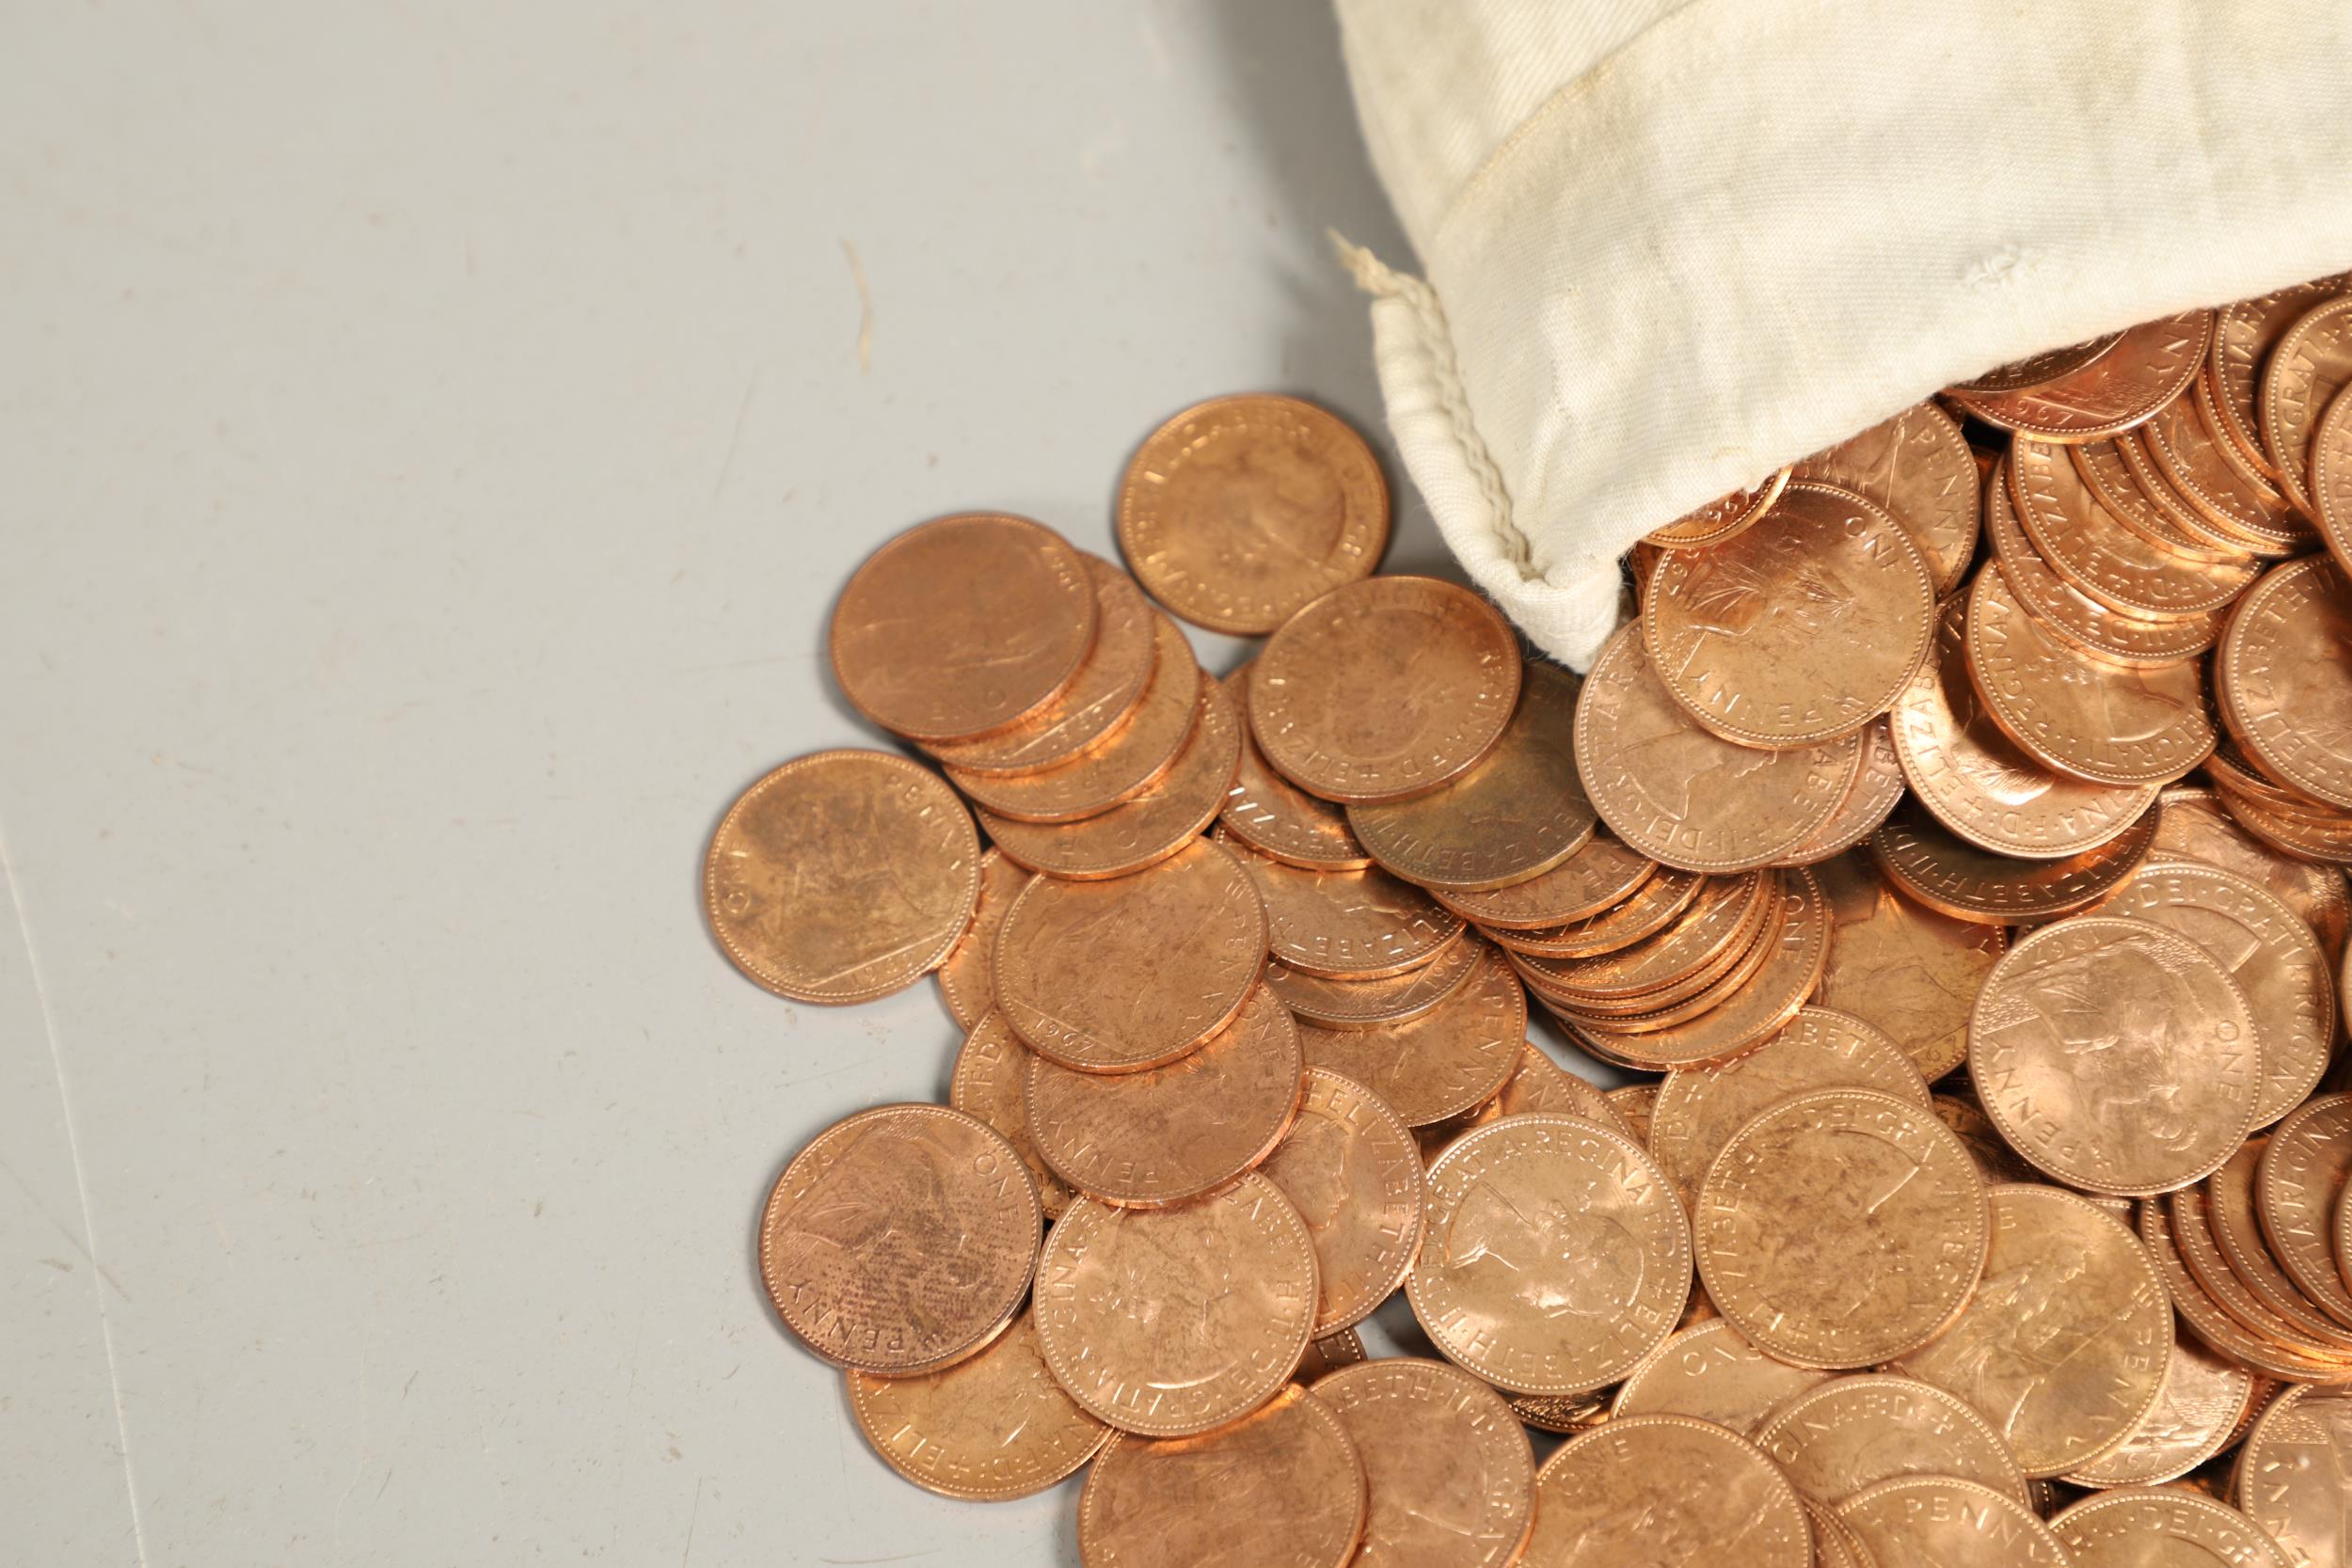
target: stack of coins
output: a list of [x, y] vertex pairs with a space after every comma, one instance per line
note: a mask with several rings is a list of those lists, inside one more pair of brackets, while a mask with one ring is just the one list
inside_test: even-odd
[[[938, 765], [862, 750], [801, 757], [755, 783], [721, 822], [707, 861], [707, 912], [722, 946], [753, 979], [803, 1002], [857, 1002], [932, 974], [964, 1035], [946, 1105], [879, 1106], [828, 1129], [787, 1164], [760, 1222], [760, 1267], [785, 1325], [845, 1373], [858, 1424], [887, 1464], [931, 1491], [982, 1500], [1031, 1494], [1089, 1465], [1075, 1535], [1085, 1563], [1744, 1564], [2143, 1564], [2185, 1544], [2233, 1564], [2352, 1563], [2352, 1098], [2337, 1062], [2348, 898], [2333, 835], [2352, 826], [2352, 641], [2330, 484], [2352, 476], [2352, 304], [2337, 280], [2148, 325], [1992, 372], [1656, 533], [1634, 553], [1638, 609], [1584, 677], [1533, 660], [1478, 595], [1430, 578], [1377, 576], [1389, 499], [1371, 451], [1328, 413], [1281, 397], [1228, 397], [1183, 413], [1144, 442], [1121, 483], [1117, 532], [1132, 576], [1025, 519], [980, 513], [924, 523], [877, 550], [842, 592], [830, 644], [843, 692]], [[1203, 674], [1173, 617], [1264, 642], [1222, 678]], [[1356, 1327], [1400, 1292], [1379, 1327], [1415, 1354], [1369, 1357]]]

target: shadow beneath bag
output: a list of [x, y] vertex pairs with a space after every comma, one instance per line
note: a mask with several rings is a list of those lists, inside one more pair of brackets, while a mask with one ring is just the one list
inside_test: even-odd
[[1332, 407], [1371, 437], [1382, 460], [1395, 502], [1395, 525], [1383, 571], [1422, 573], [1463, 583], [1467, 578], [1444, 545], [1389, 442], [1373, 357], [1367, 302], [1333, 260], [1323, 235], [1333, 230], [1401, 269], [1418, 265], [1367, 156], [1345, 72], [1336, 13], [1325, 3], [1267, 4], [1267, 0], [1207, 0], [1201, 8], [1209, 18], [1239, 136], [1254, 144], [1276, 190], [1280, 223], [1302, 231], [1306, 260], [1281, 278], [1294, 313], [1280, 357], [1288, 390]]

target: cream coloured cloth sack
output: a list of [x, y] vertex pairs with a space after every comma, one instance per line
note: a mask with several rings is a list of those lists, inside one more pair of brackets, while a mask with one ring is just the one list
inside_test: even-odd
[[2242, 297], [2352, 264], [2352, 0], [1337, 0], [1359, 110], [1374, 159], [1418, 254], [1425, 283], [1354, 250], [1348, 260], [1370, 293], [1378, 372], [1403, 460], [1465, 568], [1545, 650], [1581, 669], [1619, 615], [1617, 557], [1643, 533], [1993, 365], [2179, 309]]

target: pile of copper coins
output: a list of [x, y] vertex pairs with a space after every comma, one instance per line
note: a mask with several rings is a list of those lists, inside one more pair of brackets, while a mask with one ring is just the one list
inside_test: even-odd
[[[783, 1168], [760, 1222], [760, 1267], [782, 1323], [847, 1378], [847, 1402], [882, 1460], [922, 1487], [964, 1499], [1026, 1496], [1086, 1467], [1075, 1540], [1089, 1568], [1710, 1564], [1737, 1568], [2177, 1564], [2352, 1568], [2352, 1101], [2339, 1051], [2352, 818], [2352, 282], [2338, 278], [2156, 322], [1993, 372], [1653, 534], [1633, 555], [1637, 609], [1583, 677], [1536, 660], [1475, 593], [1423, 577], [1379, 576], [1389, 498], [1373, 454], [1331, 415], [1283, 397], [1229, 397], [1190, 409], [1147, 438], [1124, 475], [1116, 527], [1127, 571], [1021, 517], [973, 513], [918, 525], [878, 549], [843, 589], [830, 631], [834, 673], [851, 704], [928, 757], [838, 750], [787, 762], [736, 801], [708, 847], [707, 910], [721, 946], [755, 981], [801, 1002], [860, 1002], [933, 974], [964, 1036], [946, 1104], [884, 1104], [825, 1129]], [[1172, 618], [1263, 641], [1241, 668], [1212, 677]], [[1422, 1354], [1368, 1358], [1354, 1327], [1401, 1291], [1379, 1327]]]

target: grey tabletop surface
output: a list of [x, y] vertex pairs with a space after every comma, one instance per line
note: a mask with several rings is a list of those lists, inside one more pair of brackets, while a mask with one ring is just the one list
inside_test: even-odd
[[[13, 7], [0, 61], [0, 1560], [33, 1565], [950, 1563], [965, 1568], [1074, 1563], [1071, 1488], [994, 1508], [935, 1499], [885, 1471], [850, 1427], [838, 1380], [778, 1328], [753, 1270], [753, 1217], [781, 1162], [825, 1123], [868, 1102], [940, 1095], [958, 1035], [930, 986], [846, 1011], [792, 1006], [741, 980], [706, 936], [695, 879], [712, 821], [747, 781], [791, 753], [880, 738], [830, 687], [818, 650], [831, 595], [865, 551], [922, 516], [982, 505], [1028, 513], [1104, 552], [1118, 471], [1149, 427], [1195, 398], [1252, 388], [1306, 393], [1378, 430], [1364, 305], [1329, 257], [1327, 227], [1410, 262], [1359, 145], [1329, 15], [1316, 0], [1024, 0], [1011, 4], [188, 4]], [[1445, 553], [1399, 474], [1395, 568], [1440, 567]], [[1204, 663], [1230, 669], [1239, 645], [1198, 636]]]

